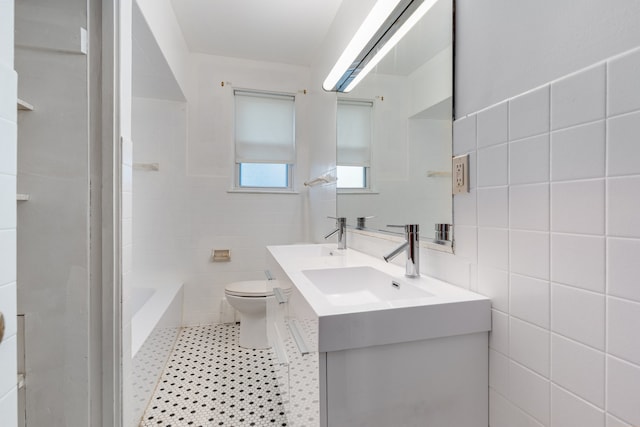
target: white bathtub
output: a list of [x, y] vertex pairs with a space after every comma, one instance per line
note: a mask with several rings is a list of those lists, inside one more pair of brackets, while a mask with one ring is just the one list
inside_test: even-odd
[[130, 298], [130, 304], [133, 313], [131, 323], [131, 356], [132, 360], [131, 385], [131, 395], [127, 397], [130, 405], [131, 426], [138, 426], [173, 348], [181, 327], [182, 321], [183, 287], [179, 281], [167, 282], [155, 280], [151, 282], [140, 282], [140, 285], [131, 289]]
[[131, 305], [133, 314], [131, 324], [132, 343], [131, 348], [131, 356], [135, 357], [147, 339], [154, 331], [155, 327], [166, 328], [180, 328], [182, 321], [182, 300], [183, 296], [182, 283], [159, 283], [148, 283], [132, 288]]

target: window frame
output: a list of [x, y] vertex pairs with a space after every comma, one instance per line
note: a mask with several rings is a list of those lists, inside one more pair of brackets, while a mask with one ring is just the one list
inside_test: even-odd
[[[295, 182], [294, 178], [295, 164], [297, 160], [296, 121], [297, 113], [296, 94], [292, 93], [254, 89], [238, 88], [234, 88], [232, 95], [233, 97], [233, 121], [234, 119], [232, 145], [233, 143], [233, 153], [234, 175], [232, 187], [228, 192], [247, 193], [283, 193], [296, 194], [294, 186]], [[262, 96], [267, 97], [285, 98], [290, 98], [293, 104], [293, 127], [292, 131], [293, 137], [293, 145], [294, 163], [270, 162], [238, 162], [236, 152], [237, 148], [236, 133], [236, 122], [237, 118], [235, 105], [236, 101], [236, 92], [242, 92], [243, 96], [250, 96], [254, 94], [258, 97]], [[242, 164], [253, 164], [257, 164], [286, 165], [287, 183], [287, 187], [255, 186], [243, 186], [240, 181]]]
[[374, 133], [375, 101], [372, 99], [344, 97], [339, 97], [337, 102], [356, 103], [365, 104], [369, 105], [371, 109], [370, 114], [370, 132], [371, 138], [369, 142], [369, 165], [340, 164], [336, 156], [336, 175], [338, 166], [353, 166], [362, 167], [365, 175], [365, 187], [339, 187], [336, 185], [337, 194], [378, 194], [378, 192], [374, 189], [373, 178], [374, 148], [374, 144], [375, 132]]

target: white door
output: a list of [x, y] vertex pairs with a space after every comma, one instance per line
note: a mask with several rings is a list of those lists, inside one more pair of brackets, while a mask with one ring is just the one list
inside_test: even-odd
[[17, 384], [16, 283], [16, 169], [17, 119], [16, 104], [17, 78], [13, 65], [14, 0], [0, 0], [0, 312], [2, 316], [0, 331], [2, 338], [0, 342], [0, 418], [2, 426], [11, 427], [17, 426]]

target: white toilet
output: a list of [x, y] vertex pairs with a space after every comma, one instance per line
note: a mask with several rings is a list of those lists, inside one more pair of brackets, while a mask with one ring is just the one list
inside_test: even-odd
[[273, 288], [278, 286], [277, 281], [258, 280], [229, 283], [225, 289], [225, 296], [230, 305], [236, 309], [240, 314], [240, 328], [239, 345], [244, 348], [257, 349], [269, 348], [267, 336], [266, 319], [266, 303], [267, 297], [273, 296]]

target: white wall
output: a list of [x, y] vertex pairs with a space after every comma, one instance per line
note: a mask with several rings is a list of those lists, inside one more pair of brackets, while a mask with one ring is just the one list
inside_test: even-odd
[[[303, 182], [308, 176], [306, 161], [309, 150], [310, 117], [308, 108], [309, 98], [302, 93], [309, 83], [308, 68], [278, 64], [193, 54], [190, 79], [194, 88], [186, 93], [188, 109], [187, 142], [175, 141], [175, 149], [181, 150], [187, 161], [180, 155], [173, 156], [175, 170], [182, 170], [183, 177], [176, 191], [181, 193], [185, 200], [184, 205], [178, 208], [186, 226], [181, 232], [181, 247], [185, 248], [182, 254], [187, 270], [184, 292], [184, 320], [187, 325], [215, 323], [219, 320], [220, 304], [226, 284], [234, 281], [264, 278], [266, 245], [305, 241], [304, 213], [306, 209]], [[248, 194], [229, 192], [233, 182], [234, 171], [233, 126], [233, 87], [292, 93], [296, 94], [296, 147], [298, 162], [294, 169], [294, 181], [297, 194]], [[211, 263], [210, 256], [213, 249], [231, 249], [231, 262]]]
[[188, 252], [191, 227], [188, 221], [189, 203], [185, 189], [188, 185], [186, 177], [186, 152], [187, 120], [185, 103], [136, 97], [132, 104], [133, 158], [134, 163], [145, 165], [157, 163], [159, 167], [158, 171], [139, 169], [133, 171], [133, 267], [134, 277], [133, 286], [140, 286], [140, 283], [170, 283], [172, 278], [177, 284], [187, 277], [189, 263]]
[[183, 93], [186, 92], [189, 82], [189, 51], [171, 4], [171, 0], [135, 0], [150, 29], [174, 76]]
[[13, 39], [14, 19], [14, 2], [10, 0], [1, 0], [0, 5], [0, 91], [1, 95], [0, 100], [0, 311], [5, 317], [5, 334], [0, 346], [0, 418], [6, 427], [16, 427], [18, 422], [17, 417], [17, 388], [16, 384], [17, 362], [16, 291], [16, 204], [17, 144], [17, 115], [16, 111], [17, 75], [14, 70], [14, 43]]
[[613, 55], [637, 46], [640, 42], [640, 3], [634, 0], [618, 0], [614, 2], [603, 0], [582, 2], [566, 0], [543, 0], [532, 2], [521, 2], [506, 0], [477, 1], [473, 0], [456, 0], [456, 117], [461, 117], [570, 73]]

